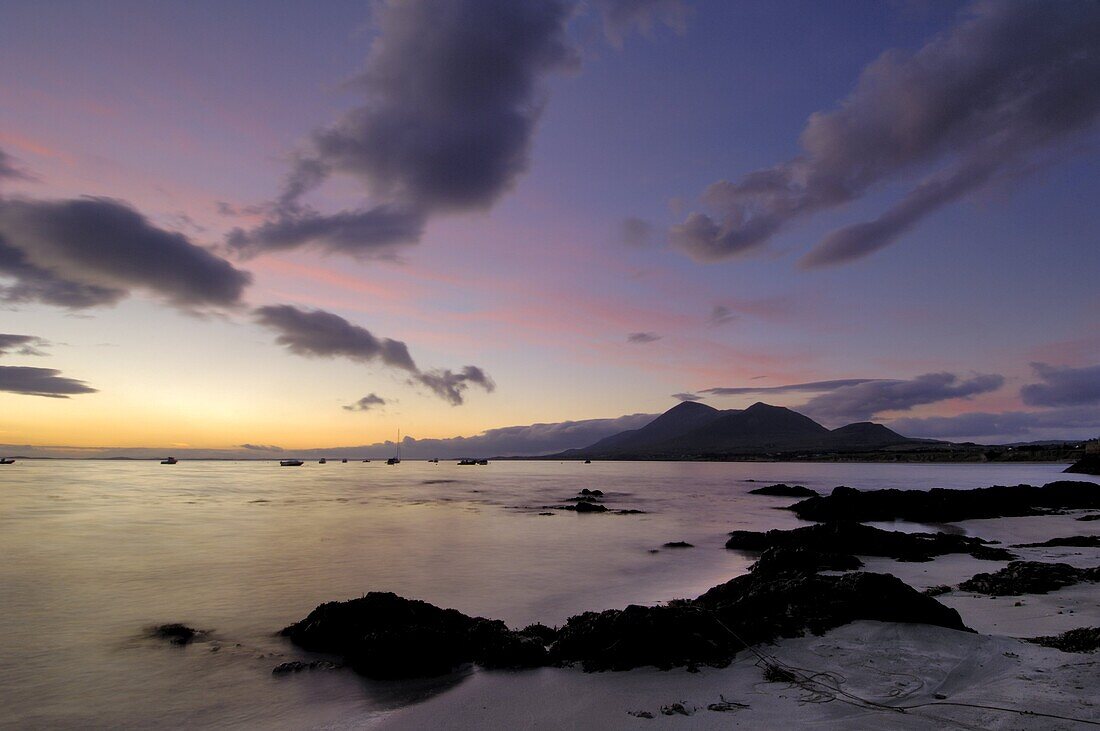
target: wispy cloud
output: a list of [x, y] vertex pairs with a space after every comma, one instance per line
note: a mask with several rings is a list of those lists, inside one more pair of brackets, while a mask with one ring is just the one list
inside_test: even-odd
[[369, 411], [385, 405], [387, 401], [373, 393], [371, 393], [359, 399], [354, 403], [341, 407], [345, 410], [350, 411], [358, 411], [360, 412]]
[[654, 342], [661, 339], [662, 336], [653, 332], [635, 332], [627, 334], [627, 342], [635, 344], [646, 344]]

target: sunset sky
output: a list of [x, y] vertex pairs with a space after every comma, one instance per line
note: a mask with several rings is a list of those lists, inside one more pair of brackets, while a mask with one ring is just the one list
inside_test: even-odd
[[1093, 2], [750, 2], [654, 0], [446, 0], [287, 2], [0, 2], [0, 444], [235, 449], [248, 445], [300, 448], [373, 443], [403, 435], [440, 439], [502, 427], [658, 413], [689, 397], [725, 409], [761, 401], [795, 408], [831, 427], [873, 418], [907, 435], [990, 442], [1100, 435], [1100, 5]]

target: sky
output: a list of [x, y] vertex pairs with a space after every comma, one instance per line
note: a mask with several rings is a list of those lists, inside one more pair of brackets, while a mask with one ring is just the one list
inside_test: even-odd
[[34, 447], [196, 449], [263, 454], [409, 438], [479, 437], [487, 451], [507, 437], [541, 452], [581, 445], [689, 399], [731, 409], [762, 401], [796, 409], [831, 427], [872, 419], [910, 436], [991, 442], [1094, 438], [1100, 431], [1100, 212], [1100, 6], [1092, 2], [727, 2], [720, 0], [423, 0], [299, 2], [0, 2], [0, 444]]

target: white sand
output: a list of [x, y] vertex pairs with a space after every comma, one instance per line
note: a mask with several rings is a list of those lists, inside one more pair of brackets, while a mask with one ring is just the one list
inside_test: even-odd
[[[959, 611], [965, 623], [983, 635], [933, 627], [863, 621], [835, 629], [822, 636], [786, 640], [762, 650], [790, 665], [842, 678], [839, 688], [860, 698], [894, 707], [941, 703], [901, 712], [864, 707], [790, 684], [764, 682], [757, 658], [745, 650], [729, 668], [662, 672], [648, 667], [628, 672], [587, 674], [575, 669], [545, 669], [523, 672], [475, 671], [453, 689], [422, 702], [373, 719], [376, 726], [401, 729], [636, 728], [640, 727], [784, 729], [818, 728], [839, 729], [1070, 729], [1088, 727], [1071, 721], [944, 704], [965, 702], [1100, 721], [1100, 654], [1073, 654], [1034, 645], [1016, 638], [1055, 634], [1081, 626], [1100, 626], [1100, 584], [1084, 583], [1045, 595], [991, 598], [956, 591], [938, 598]], [[1005, 543], [1036, 542], [1059, 536], [1100, 534], [1100, 522], [1076, 522], [1073, 515], [970, 521], [958, 525], [964, 532]], [[918, 589], [941, 584], [955, 585], [979, 572], [994, 572], [1006, 564], [953, 555], [927, 563], [905, 563], [866, 557], [866, 570], [892, 573]], [[1011, 549], [1025, 559], [1063, 561], [1078, 566], [1100, 566], [1100, 549], [1078, 548]], [[723, 698], [750, 706], [734, 712], [717, 712], [706, 709]], [[693, 714], [665, 716], [659, 709], [679, 702]], [[629, 711], [653, 712], [653, 720], [632, 717]]]

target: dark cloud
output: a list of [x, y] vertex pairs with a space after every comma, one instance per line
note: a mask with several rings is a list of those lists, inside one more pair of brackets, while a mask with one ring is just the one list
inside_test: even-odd
[[672, 393], [671, 397], [680, 401], [681, 402], [694, 401], [702, 401], [704, 397], [691, 393], [682, 392], [673, 394]]
[[882, 381], [882, 379], [839, 379], [800, 383], [769, 387], [723, 387], [704, 389], [700, 392], [722, 396], [771, 393], [775, 394], [809, 392], [826, 392], [871, 382]]
[[1100, 366], [1076, 368], [1053, 366], [1043, 363], [1031, 363], [1034, 373], [1044, 382], [1022, 386], [1020, 392], [1021, 398], [1027, 405], [1052, 407], [1069, 406], [1100, 405]]
[[28, 180], [33, 179], [32, 176], [16, 164], [15, 160], [2, 149], [0, 149], [0, 181], [5, 179]]
[[652, 332], [635, 332], [627, 335], [627, 341], [636, 344], [645, 344], [654, 342], [662, 338], [659, 334]]
[[325, 215], [305, 206], [298, 206], [292, 211], [283, 211], [252, 230], [234, 228], [227, 237], [227, 244], [242, 255], [251, 256], [265, 251], [290, 249], [305, 245], [313, 245], [325, 251], [363, 256], [384, 257], [391, 255], [396, 248], [419, 240], [424, 224], [424, 216], [420, 213], [384, 204], [369, 209]]
[[385, 405], [387, 401], [373, 393], [361, 398], [354, 403], [341, 407], [345, 410], [352, 411], [369, 411], [376, 407]]
[[[573, 0], [410, 0], [376, 5], [376, 34], [363, 72], [348, 85], [363, 95], [364, 103], [313, 135], [308, 149], [299, 154], [270, 220], [253, 231], [235, 233], [229, 243], [248, 252], [314, 243], [330, 250], [374, 253], [378, 248], [416, 242], [427, 216], [442, 212], [486, 209], [511, 187], [528, 165], [530, 141], [542, 108], [539, 88], [542, 77], [573, 59], [565, 27], [573, 9]], [[323, 215], [301, 204], [300, 198], [335, 173], [350, 175], [365, 185], [373, 205], [362, 211]]]
[[32, 336], [0, 333], [0, 357], [11, 353], [28, 356], [41, 356], [46, 354], [40, 348], [49, 347], [50, 343], [44, 339]]
[[730, 308], [724, 305], [715, 305], [707, 321], [712, 325], [720, 325], [729, 323], [738, 320], [739, 316], [733, 312]]
[[161, 229], [125, 203], [111, 199], [88, 197], [59, 201], [0, 200], [0, 278], [14, 279], [14, 283], [0, 288], [0, 299], [15, 302], [34, 301], [74, 308], [114, 304], [138, 289], [188, 311], [236, 306], [252, 276], [192, 242], [182, 234]]
[[361, 362], [379, 361], [392, 367], [418, 372], [404, 342], [385, 338], [377, 338], [370, 331], [349, 322], [340, 316], [321, 310], [306, 311], [287, 305], [272, 305], [258, 308], [253, 312], [258, 323], [277, 332], [276, 342], [285, 347], [291, 352], [301, 356], [327, 358], [342, 357]]
[[625, 244], [633, 247], [642, 248], [648, 246], [652, 240], [653, 226], [648, 222], [642, 219], [635, 217], [628, 217], [622, 221], [620, 225], [619, 238]]
[[1005, 378], [996, 374], [979, 374], [964, 380], [953, 374], [942, 372], [926, 374], [907, 380], [873, 380], [835, 388], [812, 398], [806, 403], [795, 408], [802, 413], [827, 423], [835, 424], [869, 420], [877, 414], [892, 411], [907, 411], [916, 406], [972, 396], [995, 391], [1003, 385]]
[[1100, 4], [1089, 0], [1020, 0], [1016, 2], [972, 2], [956, 25], [915, 52], [887, 51], [864, 69], [854, 91], [833, 110], [812, 114], [800, 137], [802, 154], [786, 162], [748, 174], [738, 182], [721, 181], [709, 187], [703, 199], [719, 216], [695, 212], [670, 230], [670, 242], [701, 261], [721, 260], [765, 245], [773, 235], [795, 219], [856, 200], [876, 186], [940, 166], [900, 202], [873, 221], [843, 228], [828, 236], [802, 261], [805, 266], [818, 266], [849, 261], [881, 248], [928, 214], [1012, 170], [1024, 167], [1093, 124], [1100, 112]]
[[251, 451], [276, 452], [280, 452], [284, 451], [283, 448], [275, 445], [268, 445], [244, 443], [245, 444], [238, 445], [239, 448]]
[[464, 403], [464, 394], [470, 384], [478, 386], [490, 393], [495, 390], [495, 383], [483, 370], [475, 366], [468, 365], [458, 372], [454, 372], [449, 369], [436, 369], [418, 374], [410, 383], [417, 383], [426, 387], [442, 398], [454, 405], [460, 405]]
[[647, 36], [654, 26], [659, 22], [681, 34], [685, 33], [690, 10], [683, 0], [596, 0], [595, 4], [601, 14], [605, 34], [609, 43], [616, 48], [622, 48], [625, 35], [633, 30]]
[[[421, 371], [415, 364], [404, 342], [374, 336], [371, 332], [335, 314], [320, 310], [307, 311], [288, 305], [271, 305], [258, 308], [253, 312], [258, 323], [277, 332], [276, 342], [295, 354], [307, 357], [331, 358], [340, 357], [362, 362], [378, 362], [413, 373], [408, 384], [424, 386], [453, 405], [464, 404], [464, 394], [472, 384], [492, 393], [496, 384], [480, 367], [469, 365], [456, 372], [449, 369], [436, 369]], [[379, 398], [373, 394], [345, 408], [351, 410], [367, 410], [373, 403], [365, 404], [366, 408], [358, 408], [366, 399]]]
[[0, 366], [0, 391], [9, 392], [18, 394], [56, 398], [67, 398], [71, 395], [93, 393], [97, 390], [81, 381], [61, 376], [59, 370], [45, 368], [12, 366]]
[[997, 413], [974, 412], [948, 417], [905, 418], [893, 420], [890, 427], [907, 436], [949, 439], [992, 437], [1019, 437], [1038, 433], [1063, 433], [1100, 428], [1100, 411], [1094, 408], [1082, 407], [1068, 407], [1035, 412], [1014, 411]]

